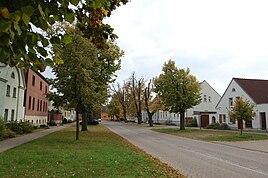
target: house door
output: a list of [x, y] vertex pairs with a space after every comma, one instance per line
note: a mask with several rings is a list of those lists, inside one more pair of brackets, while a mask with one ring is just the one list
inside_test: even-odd
[[222, 123], [222, 115], [220, 113], [219, 118], [219, 123]]
[[214, 115], [212, 118], [212, 122], [213, 124], [216, 123], [216, 119]]
[[201, 127], [207, 127], [207, 126], [209, 123], [209, 115], [201, 115]]
[[243, 121], [240, 119], [236, 120], [238, 121], [238, 129], [244, 128], [243, 127]]
[[260, 113], [261, 124], [261, 128], [262, 130], [266, 130], [266, 115], [263, 111], [263, 113]]

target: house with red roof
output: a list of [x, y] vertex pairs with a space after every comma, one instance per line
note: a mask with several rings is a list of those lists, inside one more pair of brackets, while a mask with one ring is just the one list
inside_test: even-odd
[[[268, 114], [268, 80], [253, 79], [233, 78], [227, 88], [220, 100], [216, 106], [218, 116], [217, 118], [217, 122], [222, 123], [227, 123], [232, 126], [240, 128], [241, 124], [243, 124], [244, 128], [250, 128], [262, 130], [268, 130], [268, 118], [267, 120]], [[255, 118], [251, 121], [240, 123], [231, 119], [228, 115], [228, 111], [234, 106], [235, 100], [240, 97], [244, 99], [249, 101], [255, 105], [254, 111], [256, 114]]]

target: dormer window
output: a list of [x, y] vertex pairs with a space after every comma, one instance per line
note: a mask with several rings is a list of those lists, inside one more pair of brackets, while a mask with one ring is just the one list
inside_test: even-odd
[[15, 79], [15, 75], [13, 71], [11, 74], [11, 78]]
[[233, 87], [232, 92], [235, 92], [237, 90], [234, 88]]

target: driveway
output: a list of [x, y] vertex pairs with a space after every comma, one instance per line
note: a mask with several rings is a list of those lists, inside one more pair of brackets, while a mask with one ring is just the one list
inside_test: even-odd
[[[169, 135], [152, 131], [142, 127], [133, 126], [116, 122], [111, 122], [103, 121], [102, 124], [106, 126], [111, 130], [126, 139], [133, 144], [137, 146], [153, 156], [168, 164], [178, 170], [184, 175], [188, 177], [209, 178], [236, 178], [240, 177], [247, 178], [257, 178], [268, 177], [268, 153], [257, 149], [245, 149], [240, 146], [229, 145], [225, 143], [221, 144], [213, 142], [209, 142], [194, 140], [186, 138]], [[268, 145], [267, 140], [264, 144]], [[259, 144], [256, 141], [256, 146]]]

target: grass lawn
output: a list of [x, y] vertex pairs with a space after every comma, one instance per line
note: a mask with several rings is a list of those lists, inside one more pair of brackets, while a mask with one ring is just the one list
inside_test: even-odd
[[196, 129], [186, 128], [186, 130], [179, 130], [179, 128], [161, 128], [157, 129], [151, 129], [158, 132], [165, 133], [173, 135], [185, 137], [198, 140], [215, 141], [240, 141], [259, 140], [263, 140], [268, 139], [268, 134], [258, 134], [248, 133], [244, 133], [241, 135], [240, 136], [240, 131], [235, 132], [233, 131], [228, 131], [212, 130]]
[[71, 127], [22, 145], [2, 153], [0, 153], [0, 177], [84, 177], [184, 177], [167, 165], [162, 163], [158, 160], [148, 155], [131, 144], [102, 126], [90, 126], [88, 132], [82, 132], [79, 141], [75, 141], [75, 127]]

